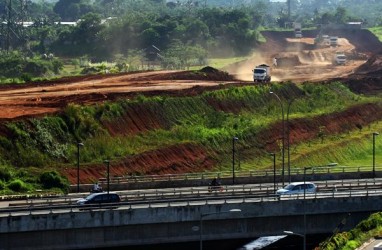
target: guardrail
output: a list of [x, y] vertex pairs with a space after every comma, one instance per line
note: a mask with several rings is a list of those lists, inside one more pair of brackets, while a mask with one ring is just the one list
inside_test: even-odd
[[[271, 196], [275, 194], [274, 185], [273, 183], [261, 183], [257, 184], [249, 184], [221, 186], [223, 187], [222, 191], [218, 190], [214, 191], [209, 191], [207, 186], [157, 189], [132, 190], [117, 192], [123, 201], [133, 201], [140, 202], [160, 200], [179, 199], [205, 198], [218, 197], [225, 197], [229, 196], [233, 197], [258, 195], [259, 196]], [[319, 192], [335, 192], [353, 190], [374, 190], [382, 188], [382, 179], [360, 179], [352, 181], [344, 180], [320, 181], [316, 182]], [[8, 205], [15, 207], [26, 206], [30, 207], [37, 206], [48, 206], [60, 204], [75, 204], [78, 199], [88, 195], [83, 193], [84, 194], [75, 194], [59, 197], [35, 199], [27, 199], [24, 201], [13, 202]], [[276, 187], [280, 187], [280, 183], [277, 183]]]
[[[216, 177], [219, 178], [232, 178], [232, 171], [219, 171], [217, 172], [209, 172], [191, 173], [177, 174], [155, 175], [138, 175], [118, 176], [110, 177], [109, 182], [112, 183], [127, 183], [165, 181], [199, 180], [210, 180]], [[348, 166], [335, 166], [333, 162], [331, 167], [330, 163], [326, 166], [313, 166], [312, 169], [307, 169], [305, 174], [327, 174], [350, 173], [372, 172], [372, 166], [360, 166], [356, 167]], [[274, 174], [273, 170], [255, 170], [245, 171], [235, 170], [235, 177], [266, 177], [273, 176]], [[300, 175], [304, 173], [304, 168], [292, 168], [290, 171], [291, 175]], [[102, 185], [107, 183], [107, 178], [100, 178], [99, 181]], [[279, 165], [275, 175], [280, 176], [282, 173]], [[382, 166], [376, 166], [377, 171], [382, 169]], [[287, 170], [286, 168], [283, 175], [287, 175]]]
[[310, 193], [292, 195], [281, 195], [283, 196], [275, 195], [240, 195], [220, 197], [219, 196], [205, 197], [197, 197], [184, 199], [180, 198], [163, 200], [130, 201], [117, 203], [84, 205], [62, 205], [40, 206], [35, 206], [4, 208], [0, 208], [0, 215], [5, 216], [17, 216], [26, 214], [30, 215], [36, 212], [46, 211], [46, 213], [63, 213], [74, 212], [78, 209], [79, 211], [84, 210], [115, 209], [118, 207], [120, 209], [135, 209], [157, 207], [191, 206], [202, 205], [215, 205], [231, 203], [237, 203], [274, 202], [278, 202], [286, 200], [299, 200], [303, 199], [306, 200], [317, 199], [334, 198], [355, 197], [382, 196], [382, 190], [350, 190], [346, 191], [319, 192], [312, 194]]

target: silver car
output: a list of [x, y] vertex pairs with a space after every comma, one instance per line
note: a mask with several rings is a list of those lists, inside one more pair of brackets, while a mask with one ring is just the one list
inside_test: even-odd
[[304, 192], [304, 188], [306, 193], [316, 193], [317, 189], [317, 187], [314, 183], [310, 182], [293, 182], [282, 188], [278, 190], [277, 190], [276, 194], [279, 195], [301, 194], [305, 193]]

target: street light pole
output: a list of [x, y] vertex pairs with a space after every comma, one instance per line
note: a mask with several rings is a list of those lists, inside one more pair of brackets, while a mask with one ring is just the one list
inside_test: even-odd
[[277, 94], [271, 91], [268, 93], [275, 95], [275, 96], [279, 102], [281, 107], [282, 115], [282, 184], [284, 187], [284, 183], [285, 165], [285, 123], [284, 112], [284, 108], [281, 100]]
[[77, 193], [79, 193], [80, 189], [80, 174], [79, 167], [80, 163], [79, 165], [80, 159], [80, 147], [85, 145], [81, 142], [78, 142], [77, 145]]
[[307, 225], [306, 218], [306, 207], [305, 203], [306, 195], [306, 170], [311, 169], [313, 168], [311, 167], [304, 167], [304, 184], [304, 188], [303, 205], [303, 221], [304, 225], [303, 242], [303, 249], [306, 250], [306, 223]]
[[110, 168], [110, 162], [109, 160], [105, 160], [104, 163], [106, 163], [107, 167], [107, 194], [109, 194], [110, 188], [110, 173], [109, 175], [110, 171], [109, 172]]
[[291, 177], [290, 160], [290, 132], [289, 115], [290, 109], [292, 102], [293, 104], [294, 99], [292, 99], [288, 101], [287, 112], [287, 119], [286, 117], [287, 124], [287, 141], [288, 147], [287, 147], [288, 167], [288, 171], [289, 183], [291, 183]]
[[273, 156], [273, 179], [274, 189], [274, 193], [276, 193], [276, 155], [275, 153], [271, 153], [269, 154]]
[[[303, 179], [304, 187], [303, 185], [304, 190], [303, 195], [303, 235], [302, 233], [304, 244], [303, 249], [306, 250], [306, 229], [307, 225], [306, 210], [306, 172], [307, 170], [311, 170], [317, 168], [326, 166], [327, 167], [332, 167], [337, 165], [337, 163], [329, 163], [325, 165], [317, 167], [304, 167]], [[296, 235], [298, 235], [297, 233]]]
[[373, 132], [373, 178], [377, 177], [376, 176], [375, 171], [375, 137], [380, 134], [377, 132]]
[[238, 137], [233, 137], [232, 140], [232, 184], [235, 184], [235, 141], [239, 140], [238, 139]]
[[203, 226], [202, 221], [203, 223], [203, 218], [210, 215], [221, 214], [226, 213], [230, 213], [241, 212], [241, 209], [230, 209], [229, 211], [225, 211], [212, 213], [200, 214], [199, 229], [199, 233], [200, 250], [203, 250]]

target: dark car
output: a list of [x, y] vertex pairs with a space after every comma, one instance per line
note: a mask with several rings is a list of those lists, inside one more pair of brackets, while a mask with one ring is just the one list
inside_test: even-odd
[[110, 203], [117, 203], [121, 201], [120, 197], [118, 194], [114, 193], [109, 193], [103, 192], [105, 193], [95, 193], [91, 194], [85, 198], [80, 199], [77, 201], [77, 205], [89, 205], [94, 204], [98, 205]]

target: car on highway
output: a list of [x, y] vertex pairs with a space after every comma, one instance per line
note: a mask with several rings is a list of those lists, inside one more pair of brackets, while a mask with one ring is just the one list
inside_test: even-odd
[[311, 182], [293, 182], [282, 188], [276, 191], [276, 194], [279, 195], [284, 195], [299, 194], [303, 194], [305, 189], [305, 193], [316, 193], [317, 191], [317, 185]]
[[106, 204], [119, 203], [121, 200], [120, 196], [116, 193], [110, 193], [105, 192], [101, 193], [93, 193], [84, 198], [79, 199], [76, 203], [78, 204], [76, 205], [97, 205]]

